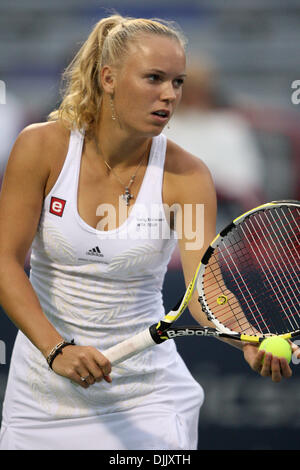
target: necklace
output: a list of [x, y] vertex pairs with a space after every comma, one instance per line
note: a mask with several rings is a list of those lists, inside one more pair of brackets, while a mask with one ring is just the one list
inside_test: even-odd
[[146, 155], [148, 148], [146, 151], [143, 155], [134, 173], [131, 177], [127, 185], [124, 184], [124, 183], [103, 157], [101, 152], [100, 151], [97, 139], [95, 139], [95, 141], [97, 152], [102, 158], [106, 166], [112, 173], [119, 182], [124, 188], [124, 193], [122, 194], [122, 198], [125, 202], [127, 207], [128, 205], [129, 207], [130, 200], [134, 198], [134, 197], [130, 191], [130, 188], [134, 181], [137, 173], [141, 165], [143, 160]]

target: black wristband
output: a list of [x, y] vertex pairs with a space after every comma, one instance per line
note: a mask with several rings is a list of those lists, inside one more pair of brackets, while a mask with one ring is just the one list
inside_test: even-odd
[[49, 366], [50, 369], [52, 369], [52, 365], [54, 360], [57, 356], [57, 355], [62, 354], [62, 349], [67, 346], [71, 345], [75, 345], [74, 340], [73, 338], [71, 341], [71, 342], [64, 341], [55, 346], [52, 350], [47, 357], [47, 362]]

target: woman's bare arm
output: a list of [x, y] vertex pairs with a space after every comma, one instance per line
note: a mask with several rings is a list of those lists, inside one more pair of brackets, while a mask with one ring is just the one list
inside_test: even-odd
[[50, 171], [49, 165], [45, 157], [44, 136], [39, 125], [33, 125], [23, 130], [16, 140], [9, 159], [0, 196], [0, 302], [7, 314], [15, 324], [45, 356], [49, 353], [53, 346], [63, 339], [49, 322], [43, 313], [37, 297], [24, 271], [25, 258], [33, 240], [37, 229], [42, 207], [45, 187]]
[[[0, 197], [0, 302], [9, 317], [15, 324], [41, 352], [46, 358], [53, 347], [64, 339], [48, 320], [43, 311], [37, 296], [24, 270], [25, 257], [31, 245], [37, 229], [42, 208], [45, 189], [51, 169], [50, 161], [55, 155], [49, 155], [49, 146], [53, 138], [49, 140], [49, 128], [42, 124], [30, 126], [22, 131], [18, 137], [12, 150], [8, 163]], [[97, 350], [88, 346], [69, 346], [64, 349], [64, 353], [56, 357], [52, 369], [59, 374], [77, 382], [84, 388], [103, 378], [110, 382], [109, 374], [111, 369], [109, 361]], [[80, 376], [90, 376], [89, 382], [82, 382]]]

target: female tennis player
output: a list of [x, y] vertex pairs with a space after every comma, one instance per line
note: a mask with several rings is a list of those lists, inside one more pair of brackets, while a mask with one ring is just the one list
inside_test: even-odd
[[[185, 278], [190, 279], [204, 250], [215, 234], [216, 196], [210, 173], [202, 162], [166, 139], [162, 132], [180, 100], [185, 73], [185, 40], [175, 28], [160, 21], [125, 18], [115, 15], [98, 22], [66, 72], [68, 85], [60, 107], [51, 114], [47, 123], [38, 123], [25, 128], [18, 137], [9, 159], [0, 200], [0, 301], [6, 312], [19, 329], [13, 352], [3, 411], [0, 449], [196, 449], [199, 410], [203, 401], [202, 387], [193, 379], [171, 341], [143, 352], [113, 368], [101, 352], [163, 318], [163, 308], [161, 291], [167, 266], [178, 238]], [[262, 354], [255, 346], [243, 346], [246, 361], [252, 369], [277, 381], [292, 374], [287, 362], [270, 356], [261, 364]], [[189, 223], [196, 220], [198, 206], [204, 207], [203, 238], [192, 250], [189, 230], [183, 230], [180, 237], [166, 207], [191, 208]], [[25, 256], [32, 244], [30, 281], [23, 270]], [[198, 322], [204, 322], [199, 306], [195, 300], [189, 307]]]

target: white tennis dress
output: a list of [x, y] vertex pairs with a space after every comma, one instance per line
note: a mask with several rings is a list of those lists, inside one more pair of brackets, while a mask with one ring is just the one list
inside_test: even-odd
[[[153, 138], [148, 166], [138, 195], [129, 217], [116, 230], [100, 231], [90, 226], [81, 219], [77, 209], [77, 191], [84, 137], [79, 131], [72, 131], [70, 138], [69, 147], [63, 168], [52, 190], [45, 199], [39, 226], [32, 247], [30, 280], [39, 298], [43, 311], [63, 337], [69, 340], [74, 338], [76, 345], [91, 345], [102, 351], [157, 322], [164, 314], [161, 290], [167, 266], [176, 243], [175, 233], [169, 229], [162, 203], [162, 188], [166, 143], [164, 134]], [[175, 342], [169, 341], [149, 349], [113, 368], [111, 385], [103, 381], [84, 389], [51, 371], [42, 355], [20, 331], [14, 347], [3, 409], [0, 449], [119, 449], [197, 449], [197, 417], [203, 400], [203, 388], [194, 380], [176, 350]]]

